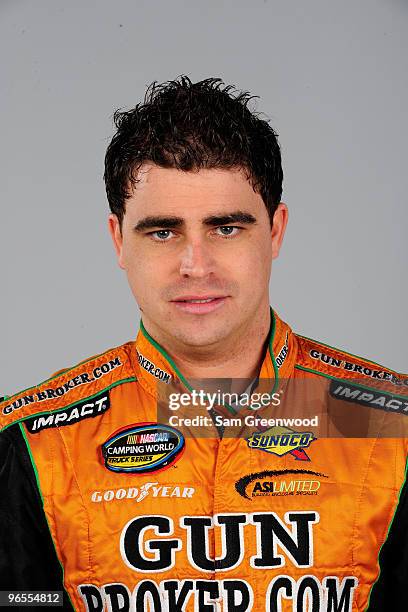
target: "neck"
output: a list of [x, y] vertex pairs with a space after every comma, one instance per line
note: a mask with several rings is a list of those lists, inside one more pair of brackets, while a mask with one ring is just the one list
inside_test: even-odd
[[221, 343], [207, 348], [187, 346], [181, 343], [174, 344], [170, 339], [160, 338], [160, 334], [154, 334], [154, 339], [160, 344], [173, 360], [179, 370], [186, 378], [194, 380], [227, 378], [238, 379], [252, 379], [258, 375], [267, 346], [271, 322], [270, 317], [270, 310], [269, 306], [261, 312], [249, 322], [244, 325], [235, 333], [233, 338], [224, 339]]

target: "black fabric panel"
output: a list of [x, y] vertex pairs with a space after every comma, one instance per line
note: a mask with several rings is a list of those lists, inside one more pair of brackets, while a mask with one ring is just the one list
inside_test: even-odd
[[372, 591], [368, 612], [406, 612], [408, 608], [408, 488], [407, 481], [405, 481], [400, 497], [399, 503], [387, 539], [381, 550], [379, 559], [380, 565], [380, 575]]
[[[64, 591], [64, 607], [57, 609], [73, 610], [63, 586], [62, 569], [57, 557], [43, 509], [35, 475], [25, 441], [17, 424], [0, 433], [0, 590], [53, 590]], [[21, 610], [27, 610], [31, 607], [21, 607]]]

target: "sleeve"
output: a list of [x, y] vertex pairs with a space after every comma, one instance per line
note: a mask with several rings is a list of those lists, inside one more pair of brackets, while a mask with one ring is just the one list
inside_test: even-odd
[[[22, 435], [18, 423], [0, 433], [0, 590], [47, 590], [64, 591], [64, 611], [73, 609], [63, 585], [63, 572], [55, 551], [37, 486], [34, 470]], [[27, 610], [27, 606], [21, 609]]]
[[399, 502], [385, 541], [380, 551], [379, 558], [380, 570], [378, 578], [373, 587], [367, 612], [381, 612], [385, 610], [393, 610], [393, 612], [402, 612], [408, 610], [408, 490], [408, 484], [406, 479], [399, 497]]

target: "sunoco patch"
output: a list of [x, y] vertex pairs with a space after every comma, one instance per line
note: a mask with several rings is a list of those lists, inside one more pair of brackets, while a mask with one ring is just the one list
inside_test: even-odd
[[136, 424], [115, 432], [101, 447], [106, 468], [112, 471], [119, 472], [142, 473], [159, 471], [170, 466], [179, 458], [185, 446], [185, 439], [181, 432], [169, 426], [155, 423], [148, 424]]
[[85, 419], [96, 417], [107, 411], [110, 407], [109, 391], [105, 391], [91, 398], [89, 398], [67, 408], [52, 413], [48, 413], [36, 416], [25, 421], [26, 427], [30, 433], [37, 433], [45, 429], [65, 426], [74, 424]]
[[263, 431], [254, 432], [251, 436], [247, 438], [247, 443], [249, 448], [259, 450], [276, 455], [280, 457], [290, 453], [296, 460], [307, 461], [311, 461], [304, 449], [308, 448], [312, 441], [316, 439], [312, 432], [297, 432], [285, 427], [281, 427], [275, 426]]

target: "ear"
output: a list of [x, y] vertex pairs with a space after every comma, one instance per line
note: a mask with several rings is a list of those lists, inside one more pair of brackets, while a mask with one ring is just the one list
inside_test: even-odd
[[278, 257], [288, 221], [288, 209], [286, 205], [282, 201], [278, 206], [274, 214], [273, 221], [273, 225], [271, 230], [272, 248], [272, 260]]
[[121, 269], [125, 269], [123, 258], [123, 238], [121, 226], [118, 217], [114, 214], [110, 214], [108, 220], [108, 228], [113, 242], [117, 257], [119, 265]]

